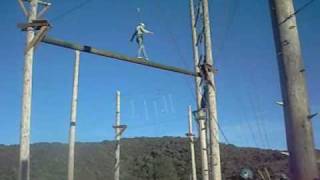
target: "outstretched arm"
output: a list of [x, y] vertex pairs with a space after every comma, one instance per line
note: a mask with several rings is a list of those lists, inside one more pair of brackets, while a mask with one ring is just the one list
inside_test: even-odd
[[144, 28], [142, 28], [143, 33], [151, 34], [155, 34], [154, 33]]

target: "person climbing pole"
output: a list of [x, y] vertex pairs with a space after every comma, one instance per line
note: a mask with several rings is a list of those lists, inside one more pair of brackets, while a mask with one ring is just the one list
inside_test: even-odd
[[130, 40], [132, 42], [135, 38], [138, 45], [138, 53], [137, 57], [139, 58], [143, 58], [147, 60], [148, 60], [148, 56], [145, 49], [144, 42], [144, 34], [154, 34], [154, 33], [150, 31], [145, 28], [145, 24], [143, 23], [139, 23], [137, 26], [135, 31]]

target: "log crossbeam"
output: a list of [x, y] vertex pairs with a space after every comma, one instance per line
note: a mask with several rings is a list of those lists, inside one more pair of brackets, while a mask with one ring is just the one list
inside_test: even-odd
[[66, 48], [80, 51], [105, 57], [112, 58], [114, 59], [142, 65], [168, 71], [174, 72], [191, 76], [200, 76], [200, 75], [188, 70], [187, 70], [177, 67], [165, 65], [141, 58], [131, 57], [118, 53], [113, 52], [94, 48], [90, 46], [77, 44], [61, 40], [46, 36], [42, 40], [43, 43], [49, 44]]

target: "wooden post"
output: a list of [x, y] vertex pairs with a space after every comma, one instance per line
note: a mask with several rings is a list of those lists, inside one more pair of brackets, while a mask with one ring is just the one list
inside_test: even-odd
[[119, 180], [120, 176], [120, 141], [121, 137], [120, 120], [120, 91], [117, 91], [116, 94], [116, 114], [115, 129], [116, 136], [115, 139], [116, 145], [115, 152], [115, 156], [114, 173], [114, 180]]
[[[20, 138], [20, 143], [19, 164], [19, 171], [18, 180], [30, 180], [30, 129], [31, 113], [32, 91], [32, 79], [34, 48], [30, 48], [29, 50], [25, 52], [24, 57], [24, 82], [23, 86], [22, 109], [21, 125]], [[37, 14], [38, 0], [30, 0], [30, 7], [28, 15], [28, 23], [30, 23], [37, 18]], [[30, 27], [26, 29], [27, 31], [26, 48], [30, 42], [31, 42], [35, 35], [34, 29]]]
[[208, 159], [208, 147], [206, 139], [207, 137], [207, 130], [206, 123], [205, 121], [207, 120], [205, 111], [203, 110], [205, 109], [201, 109], [197, 111], [197, 120], [199, 124], [199, 128], [200, 146], [201, 150], [202, 166], [202, 179], [203, 179], [209, 180], [209, 176]]
[[192, 110], [190, 105], [188, 108], [188, 118], [189, 130], [187, 134], [188, 138], [189, 136], [190, 146], [191, 159], [192, 167], [192, 180], [197, 180], [196, 163], [195, 157], [194, 142], [194, 135], [192, 129]]
[[68, 180], [74, 180], [74, 164], [75, 158], [74, 160], [75, 154], [75, 136], [76, 130], [77, 110], [78, 95], [79, 79], [79, 73], [80, 57], [80, 53], [79, 51], [75, 51], [75, 57], [74, 68], [73, 87], [72, 103], [71, 108], [70, 128], [69, 129], [69, 147], [68, 166]]
[[[209, 180], [208, 169], [207, 145], [206, 138], [206, 133], [205, 120], [199, 120], [198, 118], [199, 129], [199, 133], [201, 156], [202, 180]], [[194, 64], [194, 68], [195, 74], [199, 74], [200, 70], [198, 66], [199, 62], [199, 53], [197, 45], [197, 33], [195, 27], [195, 20], [194, 5], [193, 0], [190, 0], [190, 10], [191, 20], [192, 40], [193, 52]], [[197, 76], [195, 76], [195, 84], [197, 103], [197, 107], [199, 111], [201, 108], [201, 103], [202, 95], [200, 91], [200, 88], [201, 78]]]
[[268, 169], [265, 167], [263, 168], [267, 178], [267, 180], [271, 180], [271, 176]]
[[302, 58], [299, 38], [296, 21], [295, 12], [292, 0], [269, 0], [273, 27], [274, 36], [276, 47], [280, 77], [284, 112], [286, 131], [287, 144], [289, 153], [289, 167], [290, 179], [297, 180], [311, 180], [318, 179], [319, 177], [316, 160], [312, 128], [312, 124], [310, 118], [309, 105], [305, 80], [304, 68]]
[[207, 101], [208, 105], [209, 118], [210, 140], [210, 153], [211, 151], [210, 161], [212, 177], [215, 180], [221, 180], [222, 178], [221, 174], [220, 153], [219, 142], [218, 123], [217, 114], [216, 95], [215, 82], [214, 75], [215, 69], [213, 65], [212, 46], [211, 38], [210, 21], [209, 11], [208, 4], [208, 0], [202, 0], [203, 6], [203, 15], [204, 29], [205, 55], [206, 59], [205, 60], [206, 64], [212, 67], [212, 70], [208, 72], [211, 84], [207, 85], [206, 92]]

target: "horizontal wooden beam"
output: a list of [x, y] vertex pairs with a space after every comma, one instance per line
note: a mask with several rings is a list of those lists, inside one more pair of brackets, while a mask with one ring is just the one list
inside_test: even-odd
[[35, 28], [33, 29], [35, 30], [39, 30], [42, 28], [40, 27], [46, 26], [50, 27], [50, 25], [47, 20], [34, 20], [30, 23], [20, 23], [16, 26], [19, 28], [23, 31], [27, 31], [29, 27]]
[[130, 57], [122, 54], [104, 50], [94, 48], [90, 46], [77, 44], [53, 38], [47, 36], [42, 39], [42, 42], [49, 44], [66, 48], [70, 49], [77, 50], [88, 53], [97, 55], [114, 59], [128, 62], [142, 65], [155, 68], [158, 69], [169, 71], [178, 73], [193, 76], [200, 76], [195, 73], [191, 71], [176, 67], [172, 66], [165, 65], [153, 62], [149, 60], [146, 60], [142, 58]]

